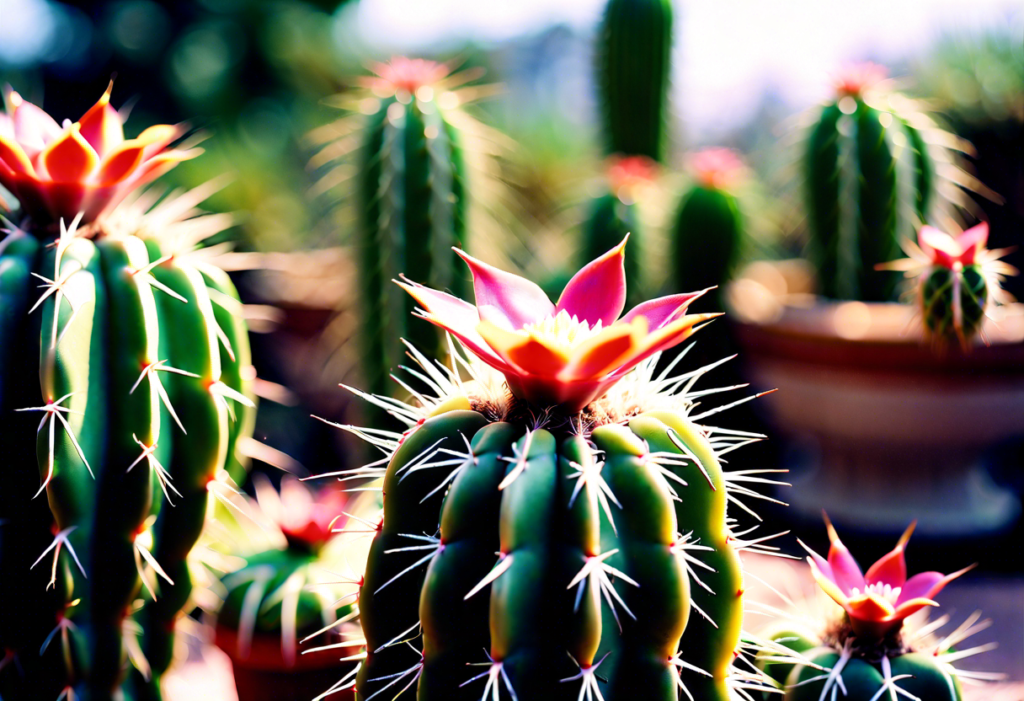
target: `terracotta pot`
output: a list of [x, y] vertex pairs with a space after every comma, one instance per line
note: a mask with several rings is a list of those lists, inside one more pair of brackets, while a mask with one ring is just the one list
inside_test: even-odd
[[[330, 650], [298, 656], [292, 665], [282, 657], [280, 637], [257, 634], [252, 642], [250, 654], [244, 659], [239, 659], [237, 632], [217, 626], [214, 643], [230, 657], [239, 701], [309, 701], [327, 690], [352, 670], [353, 664], [338, 662], [339, 650]], [[354, 693], [349, 690], [331, 695], [331, 700], [348, 701], [354, 700]]]
[[794, 484], [784, 497], [800, 515], [816, 518], [824, 507], [834, 520], [879, 533], [899, 533], [911, 519], [919, 519], [918, 531], [938, 536], [973, 536], [1005, 529], [1020, 516], [1019, 497], [995, 484], [979, 462], [987, 449], [1002, 441], [1024, 436], [1024, 304], [1002, 307], [999, 325], [989, 323], [985, 329], [990, 345], [979, 343], [966, 352], [954, 345], [938, 351], [923, 339], [912, 307], [897, 304], [823, 303], [801, 296], [804, 307], [760, 305], [757, 311], [771, 310], [770, 318], [737, 324], [736, 330], [751, 377], [758, 386], [780, 388], [764, 405], [781, 434], [808, 448], [806, 469], [794, 471]]

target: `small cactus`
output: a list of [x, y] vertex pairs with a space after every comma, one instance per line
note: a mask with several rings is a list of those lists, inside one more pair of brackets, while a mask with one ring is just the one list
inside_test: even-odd
[[982, 223], [954, 237], [932, 227], [922, 227], [918, 234], [917, 245], [909, 241], [903, 243], [909, 257], [879, 267], [884, 269], [905, 271], [906, 275], [915, 280], [915, 296], [926, 334], [935, 344], [942, 346], [955, 338], [966, 349], [980, 332], [985, 316], [994, 304], [1011, 302], [1012, 298], [1002, 290], [1001, 283], [1006, 276], [1016, 274], [1016, 269], [999, 259], [1004, 251], [986, 249], [989, 230], [988, 223]]
[[[159, 695], [158, 679], [169, 663], [173, 624], [189, 596], [190, 582], [185, 560], [205, 521], [208, 484], [228, 462], [228, 448], [242, 433], [232, 405], [248, 404], [248, 343], [242, 323], [218, 314], [218, 308], [234, 309], [239, 302], [228, 277], [192, 248], [203, 238], [224, 229], [224, 220], [195, 211], [210, 187], [163, 199], [149, 195], [130, 197], [132, 191], [197, 152], [168, 149], [184, 130], [167, 124], [148, 128], [136, 139], [124, 140], [121, 118], [109, 103], [110, 88], [79, 121], [62, 126], [12, 91], [5, 95], [9, 113], [0, 116], [0, 181], [20, 199], [22, 216], [0, 245], [0, 441], [5, 447], [5, 485], [0, 509], [0, 580], [6, 605], [0, 624], [0, 644], [19, 659], [0, 670], [0, 691], [8, 698], [119, 698], [128, 653], [147, 677], [138, 698]], [[144, 622], [142, 633], [129, 615], [143, 587], [153, 599], [135, 618]]]
[[894, 297], [895, 281], [890, 274], [876, 270], [877, 265], [894, 259], [900, 238], [932, 218], [936, 187], [936, 167], [930, 151], [943, 148], [925, 141], [925, 132], [937, 130], [925, 115], [905, 108], [911, 102], [897, 93], [888, 93], [878, 88], [885, 76], [884, 69], [871, 63], [850, 67], [837, 80], [835, 98], [824, 105], [808, 135], [804, 165], [804, 185], [810, 234], [810, 254], [818, 270], [820, 290], [827, 298], [887, 301]]
[[597, 54], [597, 82], [606, 155], [643, 156], [662, 163], [666, 157], [673, 18], [672, 0], [609, 0], [599, 31]]
[[[956, 669], [952, 663], [985, 648], [957, 653], [952, 647], [987, 624], [977, 624], [977, 614], [944, 639], [936, 639], [931, 633], [938, 625], [929, 625], [918, 630], [906, 625], [904, 620], [921, 609], [938, 606], [933, 598], [951, 581], [965, 573], [970, 567], [948, 575], [927, 571], [908, 578], [904, 552], [915, 525], [910, 526], [892, 550], [863, 573], [826, 518], [831, 544], [827, 560], [808, 549], [810, 571], [823, 592], [844, 609], [840, 619], [823, 621], [819, 631], [810, 630], [804, 625], [778, 624], [770, 634], [772, 641], [797, 653], [788, 662], [784, 656], [773, 656], [760, 663], [785, 693], [785, 701], [812, 701], [835, 694], [837, 690], [848, 699], [868, 701], [885, 695], [934, 701], [961, 701], [959, 677], [976, 678], [973, 673]], [[793, 611], [796, 619], [806, 619], [806, 611]], [[765, 699], [775, 697], [766, 693]]]
[[359, 671], [339, 681], [331, 692], [354, 686], [360, 699], [677, 699], [681, 693], [710, 701], [726, 701], [738, 689], [756, 688], [760, 682], [741, 665], [752, 664], [740, 646], [743, 588], [739, 551], [758, 547], [730, 529], [726, 505], [757, 494], [740, 485], [757, 471], [724, 472], [719, 456], [759, 437], [749, 433], [700, 426], [690, 388], [710, 367], [679, 375], [653, 373], [661, 352], [680, 343], [713, 315], [686, 315], [686, 308], [699, 294], [676, 295], [642, 303], [620, 318], [626, 299], [624, 241], [577, 272], [554, 305], [535, 284], [460, 253], [473, 272], [476, 306], [408, 280], [400, 283], [420, 304], [420, 316], [450, 332], [462, 348], [450, 350], [451, 368], [432, 361], [407, 344], [417, 366], [412, 374], [428, 380], [432, 391], [411, 404], [359, 393], [407, 423], [404, 433], [346, 427], [387, 453], [385, 460], [336, 474], [345, 479], [383, 479], [384, 513], [375, 533], [357, 602], [366, 644]]
[[699, 152], [691, 159], [695, 182], [682, 196], [672, 235], [672, 260], [674, 285], [686, 284], [696, 289], [719, 288], [728, 281], [738, 256], [743, 236], [744, 223], [737, 199], [732, 190], [743, 174], [743, 166], [738, 157], [728, 149], [713, 148]]

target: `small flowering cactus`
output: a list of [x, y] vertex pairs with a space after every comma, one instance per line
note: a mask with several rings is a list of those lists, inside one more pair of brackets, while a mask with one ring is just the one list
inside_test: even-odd
[[[950, 653], [951, 646], [985, 626], [972, 627], [977, 615], [943, 641], [931, 638], [932, 624], [919, 631], [904, 624], [907, 618], [922, 609], [939, 606], [933, 599], [947, 584], [972, 568], [948, 574], [925, 572], [908, 577], [904, 551], [915, 526], [911, 524], [892, 550], [863, 572], [826, 518], [831, 546], [826, 559], [808, 548], [810, 572], [823, 592], [844, 609], [839, 620], [822, 621], [821, 630], [811, 630], [804, 625], [777, 625], [771, 639], [794, 652], [797, 663], [783, 662], [784, 656], [762, 658], [761, 664], [785, 691], [785, 701], [811, 701], [841, 694], [852, 701], [871, 701], [888, 692], [891, 696], [932, 701], [960, 701], [958, 676], [972, 678], [976, 675], [955, 669], [951, 663], [967, 655]], [[794, 619], [806, 620], [806, 612], [794, 611]]]
[[917, 305], [928, 336], [940, 346], [955, 337], [966, 348], [980, 331], [986, 314], [993, 304], [1011, 302], [1011, 297], [1002, 290], [1001, 283], [1005, 276], [1015, 274], [1017, 270], [999, 259], [1003, 251], [986, 249], [989, 227], [985, 221], [954, 237], [930, 226], [920, 228], [916, 245], [908, 241], [903, 244], [909, 257], [880, 267], [887, 269], [905, 271], [907, 276], [916, 279]]
[[61, 219], [71, 222], [81, 211], [86, 222], [92, 221], [118, 203], [129, 193], [150, 182], [172, 168], [179, 162], [197, 156], [201, 151], [168, 149], [169, 145], [179, 139], [185, 130], [180, 126], [157, 125], [147, 128], [135, 139], [125, 140], [121, 117], [109, 102], [113, 85], [113, 80], [101, 97], [76, 123], [66, 119], [62, 126], [42, 109], [26, 101], [15, 91], [6, 92], [7, 114], [0, 114], [0, 183], [14, 194], [37, 226], [56, 226]]
[[[673, 377], [678, 360], [660, 374], [653, 372], [661, 351], [679, 344], [713, 315], [687, 315], [687, 307], [700, 293], [676, 295], [642, 303], [620, 318], [626, 297], [624, 241], [578, 271], [554, 304], [531, 282], [460, 253], [474, 275], [475, 304], [406, 280], [399, 283], [421, 305], [420, 316], [449, 331], [451, 368], [429, 360], [409, 343], [407, 347], [418, 367], [409, 370], [431, 392], [415, 392], [411, 403], [358, 393], [407, 425], [403, 433], [343, 426], [387, 454], [372, 464], [336, 474], [346, 480], [383, 478], [384, 514], [375, 525], [365, 573], [355, 586], [364, 638], [347, 640], [348, 647], [364, 646], [358, 671], [342, 679], [324, 695], [354, 686], [359, 699], [474, 701], [479, 699], [647, 701], [677, 701], [681, 694], [703, 701], [724, 701], [763, 685], [740, 641], [744, 590], [739, 551], [763, 548], [748, 530], [733, 532], [726, 506], [758, 495], [745, 484], [772, 482], [753, 471], [724, 472], [719, 456], [759, 437], [751, 433], [699, 426], [700, 418], [728, 407], [693, 413], [696, 397], [715, 390], [692, 391], [692, 385], [713, 366]], [[367, 532], [366, 524], [352, 528], [352, 535]]]

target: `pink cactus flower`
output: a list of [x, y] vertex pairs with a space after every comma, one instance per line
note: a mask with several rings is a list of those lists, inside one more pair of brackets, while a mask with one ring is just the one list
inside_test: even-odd
[[932, 264], [954, 270], [977, 263], [980, 253], [986, 249], [989, 232], [988, 222], [983, 222], [956, 236], [952, 236], [935, 228], [928, 226], [922, 227], [918, 234], [918, 243], [922, 251], [929, 257]]
[[383, 97], [402, 92], [413, 94], [421, 87], [440, 85], [450, 74], [452, 69], [449, 65], [424, 59], [417, 59], [400, 56], [395, 56], [390, 61], [372, 64], [371, 69], [376, 75], [362, 80], [363, 84], [376, 94]]
[[445, 293], [406, 280], [398, 283], [421, 304], [420, 316], [454, 335], [484, 362], [503, 373], [511, 391], [522, 400], [541, 406], [559, 405], [564, 411], [577, 412], [599, 397], [640, 362], [657, 352], [673, 347], [691, 335], [699, 325], [718, 314], [685, 315], [688, 305], [704, 292], [674, 295], [642, 303], [620, 318], [625, 302], [624, 239], [620, 245], [585, 266], [569, 282], [555, 305], [535, 283], [493, 267], [457, 251], [470, 268], [474, 276], [475, 306]]
[[743, 162], [733, 150], [725, 148], [708, 148], [697, 152], [691, 156], [690, 161], [691, 168], [697, 181], [704, 187], [716, 189], [726, 189], [735, 184], [743, 178], [745, 167]]
[[855, 635], [879, 639], [900, 628], [904, 619], [925, 607], [938, 605], [933, 599], [947, 584], [971, 569], [973, 565], [948, 575], [933, 571], [916, 574], [908, 579], [904, 551], [916, 524], [912, 523], [898, 541], [894, 549], [877, 561], [864, 573], [840, 539], [826, 515], [825, 520], [831, 544], [827, 560], [816, 554], [801, 542], [809, 554], [808, 561], [814, 578], [821, 589], [845, 610]]
[[62, 219], [70, 221], [80, 212], [84, 212], [83, 222], [89, 223], [122, 200], [128, 193], [155, 179], [182, 161], [198, 155], [200, 150], [167, 150], [167, 146], [184, 134], [181, 126], [155, 125], [145, 130], [136, 139], [124, 139], [121, 116], [109, 103], [113, 82], [98, 101], [75, 123], [66, 120], [61, 126], [42, 109], [26, 101], [16, 92], [9, 90], [5, 96], [7, 114], [0, 114], [0, 182], [17, 197], [26, 213], [38, 224], [51, 225]]
[[885, 67], [871, 62], [863, 62], [850, 64], [843, 67], [834, 78], [834, 84], [837, 95], [857, 97], [887, 77], [888, 72]]
[[279, 493], [265, 478], [254, 479], [260, 510], [278, 526], [290, 545], [317, 551], [334, 535], [333, 525], [343, 514], [346, 502], [346, 494], [339, 489], [325, 488], [315, 493], [299, 480], [291, 477], [283, 477]]
[[644, 156], [613, 156], [608, 159], [606, 170], [609, 186], [613, 193], [625, 202], [636, 202], [641, 191], [654, 183], [658, 173], [658, 164], [651, 159]]

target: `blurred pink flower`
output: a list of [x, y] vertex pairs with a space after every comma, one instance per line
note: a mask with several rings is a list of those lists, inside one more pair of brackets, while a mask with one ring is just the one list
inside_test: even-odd
[[886, 78], [888, 73], [886, 67], [870, 62], [846, 64], [834, 78], [834, 85], [837, 94], [841, 96], [845, 95], [856, 97]]
[[599, 397], [641, 361], [658, 352], [673, 347], [691, 335], [698, 324], [719, 315], [715, 314], [684, 315], [689, 304], [704, 292], [674, 295], [642, 303], [620, 318], [625, 302], [624, 241], [618, 246], [587, 265], [569, 281], [557, 303], [553, 305], [539, 286], [526, 279], [500, 270], [457, 251], [473, 271], [476, 305], [407, 280], [398, 283], [422, 305], [421, 317], [450, 332], [483, 361], [503, 373], [511, 391], [521, 399], [540, 406], [558, 405], [568, 412], [577, 412]]
[[974, 264], [979, 258], [978, 254], [985, 250], [989, 233], [988, 222], [983, 222], [955, 236], [951, 235], [929, 226], [922, 227], [918, 234], [918, 243], [922, 251], [929, 257], [932, 264], [954, 270], [960, 267]]
[[741, 159], [733, 150], [725, 148], [707, 148], [693, 154], [690, 159], [690, 165], [698, 182], [704, 187], [716, 189], [725, 189], [737, 183], [744, 175], [745, 167]]

